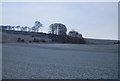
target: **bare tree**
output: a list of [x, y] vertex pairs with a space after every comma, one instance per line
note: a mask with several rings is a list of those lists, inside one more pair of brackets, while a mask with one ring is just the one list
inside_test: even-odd
[[28, 27], [26, 25], [24, 28], [25, 31], [28, 31]]
[[32, 26], [32, 31], [37, 32], [38, 32], [41, 27], [43, 27], [43, 24], [41, 22], [37, 21], [35, 21], [35, 23], [33, 27]]
[[25, 31], [25, 29], [22, 25], [21, 30], [21, 31]]
[[16, 26], [17, 31], [21, 30], [20, 29], [20, 26]]
[[15, 26], [11, 26], [11, 30], [15, 30]]
[[32, 30], [32, 28], [28, 27], [28, 31], [31, 32]]

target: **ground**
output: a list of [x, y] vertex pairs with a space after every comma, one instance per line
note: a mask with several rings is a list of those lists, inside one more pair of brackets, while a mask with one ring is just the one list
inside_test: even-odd
[[3, 44], [2, 63], [3, 64], [2, 69], [3, 67], [2, 78], [5, 79], [88, 79], [102, 79], [100, 78], [107, 79], [117, 79], [118, 73], [118, 60], [117, 45], [94, 45], [70, 44], [24, 44], [20, 43], [22, 44]]

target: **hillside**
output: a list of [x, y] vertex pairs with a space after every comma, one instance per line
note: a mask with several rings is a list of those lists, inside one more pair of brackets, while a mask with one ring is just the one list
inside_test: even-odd
[[0, 41], [0, 42], [7, 43], [16, 43], [20, 42], [31, 43], [61, 43], [76, 44], [113, 44], [117, 42], [117, 40], [111, 40], [99, 39], [83, 38], [79, 38], [71, 37], [67, 35], [55, 35], [41, 32], [37, 33], [38, 32], [31, 32], [19, 31], [7, 30], [3, 30], [5, 31], [0, 31], [0, 39], [3, 39], [1, 40]]
[[113, 40], [103, 39], [96, 39], [88, 38], [84, 38], [88, 44], [112, 44], [117, 43], [117, 40]]
[[19, 42], [32, 43], [63, 43], [78, 44], [84, 44], [87, 42], [83, 39], [85, 38], [79, 38], [71, 37], [67, 35], [56, 35], [50, 34], [39, 32], [40, 33], [36, 32], [31, 32], [19, 31], [7, 30], [3, 30], [2, 33], [2, 42], [5, 43], [15, 43]]

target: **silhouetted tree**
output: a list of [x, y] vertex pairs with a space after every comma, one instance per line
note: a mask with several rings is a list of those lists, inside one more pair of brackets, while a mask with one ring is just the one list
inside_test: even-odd
[[39, 39], [34, 38], [33, 41], [34, 42], [38, 43], [39, 41]]
[[21, 30], [20, 29], [20, 26], [16, 26], [17, 31]]
[[35, 21], [35, 23], [33, 27], [32, 26], [32, 31], [37, 32], [38, 32], [41, 27], [43, 27], [43, 24], [41, 22], [37, 21]]
[[82, 38], [82, 34], [81, 34], [74, 30], [70, 31], [69, 31], [68, 35], [72, 37], [75, 37]]
[[60, 23], [54, 23], [50, 25], [49, 28], [49, 30], [50, 28], [49, 33], [59, 35], [66, 35], [67, 29], [65, 25]]

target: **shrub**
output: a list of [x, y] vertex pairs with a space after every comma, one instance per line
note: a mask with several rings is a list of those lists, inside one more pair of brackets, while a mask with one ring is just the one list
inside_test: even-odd
[[34, 37], [34, 35], [30, 36], [33, 37]]
[[21, 42], [25, 42], [23, 38], [21, 41]]
[[19, 38], [18, 37], [17, 42], [21, 42], [21, 38]]
[[40, 41], [42, 42], [47, 42], [44, 40], [44, 39]]
[[30, 44], [32, 41], [29, 41]]
[[17, 42], [25, 42], [25, 40], [23, 39], [19, 38], [18, 37]]
[[34, 42], [38, 43], [39, 41], [39, 39], [35, 39], [34, 37], [33, 42]]

